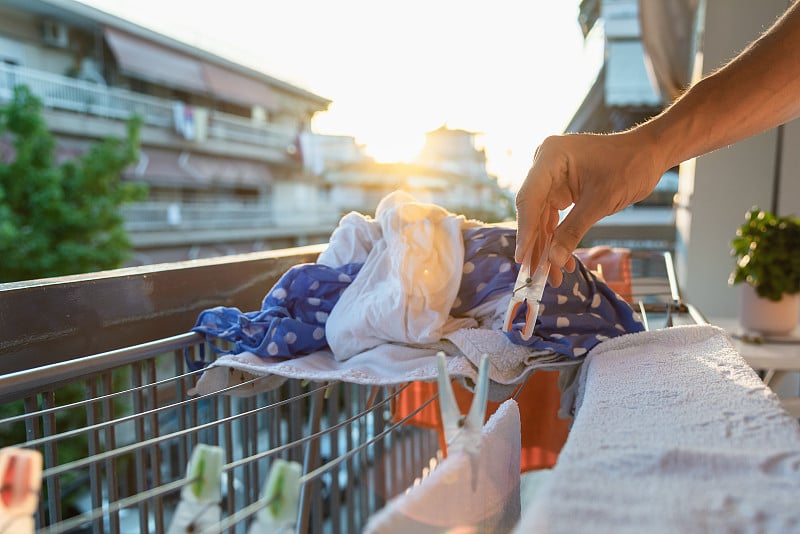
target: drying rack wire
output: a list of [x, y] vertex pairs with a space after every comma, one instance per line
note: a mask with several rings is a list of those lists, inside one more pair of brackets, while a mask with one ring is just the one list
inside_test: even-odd
[[[218, 531], [243, 532], [251, 515], [267, 504], [259, 495], [272, 458], [282, 458], [303, 464], [300, 531], [356, 532], [387, 499], [405, 489], [437, 458], [439, 446], [437, 433], [391, 420], [391, 405], [403, 388], [374, 388], [346, 383], [310, 383], [290, 379], [277, 389], [251, 397], [235, 397], [235, 389], [247, 386], [249, 382], [213, 395], [189, 395], [199, 372], [188, 367], [210, 351], [199, 336], [191, 334], [87, 358], [0, 377], [4, 413], [18, 411], [0, 421], [0, 428], [8, 429], [4, 444], [41, 450], [44, 459], [43, 484], [37, 515], [38, 532], [165, 532], [187, 480], [186, 467], [194, 446], [201, 443], [221, 446], [225, 452], [222, 493], [225, 518]], [[25, 439], [7, 442], [13, 434]]]

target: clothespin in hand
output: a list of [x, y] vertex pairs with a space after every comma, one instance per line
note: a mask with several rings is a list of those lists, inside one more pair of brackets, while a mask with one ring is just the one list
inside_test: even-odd
[[298, 463], [276, 458], [272, 461], [268, 476], [262, 490], [262, 501], [266, 502], [265, 506], [256, 513], [256, 517], [249, 529], [249, 534], [270, 534], [279, 532], [283, 530], [293, 531], [298, 517], [300, 502], [300, 480], [302, 472], [302, 466]]
[[188, 532], [198, 532], [218, 525], [221, 519], [221, 509], [219, 505], [221, 498], [221, 483], [224, 452], [221, 447], [202, 444], [196, 446], [187, 467], [187, 473], [184, 486], [181, 491], [181, 500], [176, 510], [167, 534], [180, 534]]
[[505, 315], [503, 330], [508, 332], [512, 331], [513, 322], [522, 305], [526, 304], [525, 322], [520, 333], [522, 340], [527, 341], [532, 337], [540, 309], [542, 299], [550, 268], [548, 253], [550, 242], [550, 236], [548, 236], [541, 256], [536, 269], [531, 273], [531, 264], [523, 263], [520, 268]]
[[0, 449], [0, 507], [0, 532], [23, 534], [33, 533], [35, 525], [34, 516], [38, 503], [41, 485], [42, 465], [42, 456], [39, 451], [13, 447]]
[[445, 354], [440, 351], [437, 355], [439, 401], [448, 455], [463, 451], [469, 455], [472, 471], [472, 488], [476, 489], [477, 481], [478, 459], [481, 433], [485, 418], [488, 395], [489, 360], [487, 355], [481, 356], [473, 400], [466, 418], [462, 415], [456, 402], [451, 380], [448, 373]]

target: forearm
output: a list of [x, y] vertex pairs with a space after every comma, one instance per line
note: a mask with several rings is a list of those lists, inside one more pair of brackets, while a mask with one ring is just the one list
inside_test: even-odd
[[741, 54], [722, 68], [698, 82], [658, 117], [635, 130], [651, 143], [660, 167], [665, 170], [686, 160], [736, 142], [798, 117], [800, 113], [800, 30], [800, 10], [796, 2], [773, 27], [753, 43]]

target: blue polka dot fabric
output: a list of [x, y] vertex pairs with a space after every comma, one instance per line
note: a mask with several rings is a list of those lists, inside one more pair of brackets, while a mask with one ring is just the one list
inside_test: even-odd
[[[264, 298], [261, 311], [243, 312], [236, 308], [217, 307], [201, 312], [192, 331], [204, 334], [207, 339], [218, 338], [231, 342], [234, 349], [225, 352], [235, 353], [247, 351], [263, 357], [293, 358], [326, 348], [325, 329], [326, 320], [342, 292], [358, 274], [362, 264], [352, 263], [337, 268], [316, 264], [300, 264], [287, 271]], [[565, 273], [564, 282], [557, 288], [546, 286], [534, 334], [527, 342], [521, 338], [520, 332], [524, 323], [525, 306], [519, 310], [511, 332], [504, 333], [511, 342], [570, 358], [579, 358], [605, 339], [644, 329], [631, 307], [576, 259], [578, 266], [573, 273]], [[463, 230], [465, 253], [462, 278], [457, 297], [451, 310], [451, 315], [460, 316], [482, 304], [511, 293], [519, 268], [513, 259], [516, 234], [514, 230], [496, 227], [482, 226]]]
[[317, 264], [300, 264], [287, 271], [272, 288], [263, 300], [261, 310], [243, 313], [238, 308], [217, 307], [201, 312], [192, 331], [204, 334], [208, 338], [219, 338], [233, 343], [233, 349], [225, 352], [236, 353], [248, 351], [263, 357], [293, 357], [326, 348], [325, 325], [328, 315], [344, 290], [359, 272], [362, 264], [349, 264], [339, 268], [333, 268]]
[[644, 326], [629, 304], [622, 299], [576, 258], [576, 268], [573, 273], [565, 272], [562, 284], [557, 289], [547, 285], [543, 294], [538, 317], [533, 336], [525, 342], [520, 335], [525, 321], [526, 306], [522, 305], [512, 325], [512, 331], [507, 333], [508, 338], [515, 344], [529, 346], [537, 350], [545, 350], [570, 358], [580, 357], [604, 340], [624, 334], [643, 331]]
[[513, 259], [516, 239], [514, 231], [496, 227], [481, 227], [463, 230], [465, 257], [460, 288], [450, 315], [457, 316], [462, 315], [481, 304], [501, 294], [509, 292], [516, 280], [518, 268]]

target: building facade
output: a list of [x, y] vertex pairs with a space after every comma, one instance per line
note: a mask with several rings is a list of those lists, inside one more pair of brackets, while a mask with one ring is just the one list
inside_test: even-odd
[[[625, 130], [659, 113], [667, 102], [652, 79], [645, 51], [640, 5], [637, 0], [583, 0], [580, 4], [578, 21], [586, 39], [593, 32], [601, 32], [604, 41], [605, 59], [594, 83], [565, 129], [569, 133], [585, 132], [606, 133]], [[653, 193], [635, 205], [603, 219], [586, 233], [582, 246], [591, 246], [603, 244], [636, 248], [673, 249], [675, 241], [675, 220], [672, 203], [679, 184], [677, 168], [666, 172]]]

